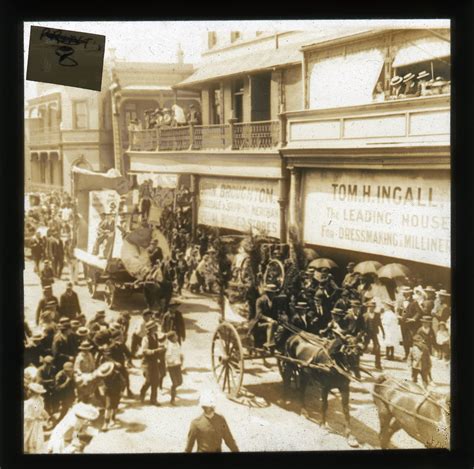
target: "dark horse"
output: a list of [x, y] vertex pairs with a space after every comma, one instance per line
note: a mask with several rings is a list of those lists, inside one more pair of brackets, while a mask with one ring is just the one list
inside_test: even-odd
[[305, 362], [305, 365], [297, 365], [287, 362], [283, 367], [282, 373], [286, 390], [293, 374], [298, 373], [300, 381], [300, 390], [303, 409], [305, 405], [305, 393], [306, 387], [310, 380], [314, 380], [319, 386], [321, 390], [322, 410], [322, 425], [327, 426], [326, 420], [328, 405], [328, 393], [335, 388], [340, 389], [342, 406], [345, 422], [345, 435], [349, 440], [350, 446], [356, 446], [357, 442], [350, 432], [350, 421], [349, 406], [351, 370], [358, 374], [360, 357], [362, 353], [362, 348], [359, 343], [357, 337], [350, 337], [343, 346], [339, 355], [337, 363], [330, 356], [328, 352], [328, 341], [312, 334], [304, 333], [298, 333], [289, 337], [285, 346], [285, 354], [289, 357]]
[[449, 395], [426, 390], [420, 386], [409, 381], [401, 382], [395, 379], [386, 377], [382, 374], [374, 386], [373, 398], [377, 407], [380, 423], [380, 432], [379, 437], [382, 450], [387, 448], [394, 433], [401, 429], [405, 430], [408, 434], [428, 448], [449, 448], [450, 416], [450, 400]]

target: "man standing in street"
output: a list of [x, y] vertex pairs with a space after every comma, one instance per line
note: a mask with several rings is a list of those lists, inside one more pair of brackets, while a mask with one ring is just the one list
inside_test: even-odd
[[138, 351], [141, 346], [143, 339], [147, 334], [146, 325], [153, 317], [153, 312], [149, 309], [143, 310], [142, 316], [143, 318], [137, 328], [132, 334], [131, 339], [131, 353], [132, 357], [136, 357]]
[[49, 259], [45, 259], [43, 268], [41, 271], [40, 275], [41, 285], [42, 287], [51, 286], [54, 282], [54, 271], [52, 267]]
[[203, 410], [203, 414], [191, 422], [185, 452], [188, 453], [192, 452], [194, 446], [197, 441], [197, 452], [222, 452], [222, 442], [223, 440], [232, 452], [239, 452], [239, 449], [232, 435], [225, 418], [214, 411], [216, 405], [214, 396], [203, 392], [200, 399], [200, 405]]
[[[43, 322], [42, 320], [44, 315], [46, 314], [52, 317], [51, 320], [56, 320], [57, 318], [59, 308], [59, 304], [58, 300], [53, 294], [51, 285], [48, 285], [43, 288], [44, 295], [43, 298], [39, 301], [36, 312], [36, 326]], [[45, 322], [50, 322], [49, 320]]]
[[58, 401], [60, 412], [58, 420], [59, 421], [64, 417], [73, 404], [75, 399], [75, 389], [74, 374], [73, 363], [67, 360], [61, 367], [55, 378], [55, 396]]
[[365, 335], [365, 347], [367, 348], [371, 341], [373, 345], [373, 349], [372, 351], [375, 356], [375, 367], [378, 371], [382, 369], [381, 362], [381, 352], [378, 337], [379, 330], [381, 330], [384, 340], [385, 338], [385, 332], [382, 324], [380, 311], [375, 311], [376, 304], [374, 300], [369, 300], [366, 304], [366, 311], [363, 316], [364, 329]]
[[140, 398], [142, 403], [144, 402], [146, 393], [149, 387], [151, 388], [150, 401], [149, 400], [150, 405], [160, 406], [157, 400], [157, 395], [160, 378], [159, 359], [159, 353], [165, 348], [158, 344], [157, 327], [156, 321], [148, 321], [146, 325], [147, 334], [143, 340], [142, 347], [143, 358], [142, 365], [145, 381], [140, 392]]
[[162, 333], [168, 333], [174, 331], [177, 335], [179, 346], [184, 341], [186, 337], [186, 333], [184, 320], [181, 312], [174, 309], [172, 303], [170, 306], [171, 308], [163, 315], [162, 322]]
[[60, 298], [59, 309], [60, 315], [68, 318], [72, 320], [76, 318], [80, 313], [81, 315], [81, 310], [77, 293], [73, 290], [73, 286], [72, 282], [68, 282], [65, 293], [62, 294]]
[[74, 362], [74, 357], [75, 341], [72, 335], [71, 336], [70, 322], [68, 318], [65, 317], [60, 319], [59, 324], [59, 330], [54, 337], [52, 345], [52, 354], [54, 358], [54, 364], [57, 370], [61, 370], [65, 362]]
[[33, 258], [35, 266], [34, 270], [39, 276], [40, 272], [40, 263], [44, 253], [43, 244], [40, 233], [37, 231], [31, 241], [31, 246], [30, 246], [32, 258]]

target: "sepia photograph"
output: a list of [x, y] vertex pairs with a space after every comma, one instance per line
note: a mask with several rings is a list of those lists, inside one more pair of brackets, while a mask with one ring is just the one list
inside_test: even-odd
[[441, 19], [387, 19], [192, 21], [24, 21], [24, 112], [23, 439], [23, 454], [126, 454], [451, 449], [451, 20]]

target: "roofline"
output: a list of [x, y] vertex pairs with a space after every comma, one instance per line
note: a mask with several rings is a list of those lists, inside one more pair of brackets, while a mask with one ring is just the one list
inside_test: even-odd
[[261, 71], [276, 70], [276, 69], [288, 67], [296, 65], [301, 65], [302, 59], [301, 60], [282, 64], [278, 64], [266, 67], [257, 68], [248, 70], [243, 72], [234, 73], [226, 75], [221, 75], [197, 81], [187, 84], [183, 84], [179, 83], [171, 86], [174, 89], [179, 89], [194, 88], [198, 87], [204, 83], [216, 81], [240, 76]]
[[[352, 42], [372, 38], [392, 32], [415, 31], [420, 31], [429, 30], [429, 28], [378, 28], [376, 29], [370, 29], [347, 34], [330, 39], [323, 40], [302, 46], [300, 49], [303, 53], [305, 52], [317, 50]], [[433, 28], [437, 30], [450, 30], [450, 28]]]

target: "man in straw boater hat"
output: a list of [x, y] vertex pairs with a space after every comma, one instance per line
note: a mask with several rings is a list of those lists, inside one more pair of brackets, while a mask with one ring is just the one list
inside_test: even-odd
[[391, 79], [390, 84], [391, 88], [390, 92], [390, 96], [389, 99], [395, 99], [399, 97], [400, 96], [403, 82], [403, 78], [399, 76], [395, 76]]
[[382, 370], [380, 344], [377, 338], [380, 330], [384, 339], [385, 339], [385, 332], [381, 321], [380, 310], [376, 310], [376, 303], [372, 298], [365, 303], [366, 311], [363, 315], [363, 320], [365, 336], [365, 350], [371, 341], [373, 346], [372, 351], [375, 357], [375, 368], [378, 370]]
[[214, 394], [209, 391], [202, 391], [200, 398], [200, 406], [203, 410], [203, 414], [192, 421], [189, 430], [185, 450], [186, 454], [192, 452], [195, 445], [197, 442], [197, 452], [222, 452], [222, 440], [232, 452], [239, 452], [239, 449], [235, 441], [225, 418], [215, 412], [216, 402]]
[[417, 382], [418, 375], [421, 375], [422, 381], [426, 388], [431, 381], [431, 358], [430, 353], [431, 347], [436, 346], [436, 340], [431, 326], [432, 320], [431, 316], [423, 316], [421, 319], [421, 326], [417, 331], [413, 337], [413, 345], [410, 351], [409, 361], [412, 371], [412, 376], [413, 382]]
[[417, 85], [415, 79], [416, 78], [415, 74], [414, 74], [410, 72], [403, 76], [403, 81], [404, 85], [403, 94], [407, 97], [413, 97], [417, 92]]
[[424, 71], [419, 72], [416, 78], [417, 78], [417, 96], [425, 96], [428, 94], [427, 87], [428, 81], [428, 77], [430, 77], [430, 72], [429, 74], [426, 70], [422, 70]]
[[40, 383], [30, 383], [28, 386], [30, 397], [24, 401], [24, 453], [36, 454], [45, 452], [45, 444], [43, 427], [49, 417], [48, 413], [46, 412], [43, 397], [47, 390]]
[[49, 440], [47, 449], [49, 453], [65, 453], [66, 448], [77, 436], [82, 434], [87, 431], [90, 422], [95, 421], [100, 416], [98, 409], [93, 406], [92, 405], [80, 402], [80, 403], [75, 404], [53, 430]]
[[155, 321], [151, 320], [146, 323], [147, 335], [143, 338], [142, 345], [142, 353], [143, 357], [142, 364], [143, 373], [145, 380], [140, 392], [140, 397], [142, 404], [145, 400], [145, 396], [148, 388], [151, 388], [150, 401], [149, 400], [150, 405], [160, 406], [157, 400], [158, 388], [160, 381], [160, 374], [159, 353], [164, 350], [164, 346], [159, 344], [157, 332], [157, 325]]

